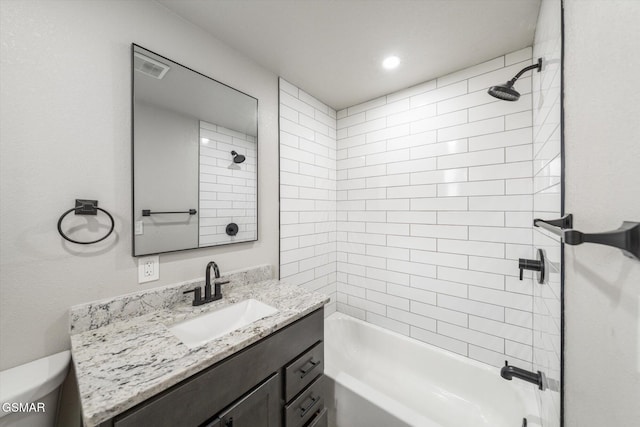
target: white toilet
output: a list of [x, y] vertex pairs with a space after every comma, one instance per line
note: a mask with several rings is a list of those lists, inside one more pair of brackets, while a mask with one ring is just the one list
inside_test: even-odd
[[59, 390], [67, 374], [70, 358], [70, 351], [64, 351], [59, 353], [43, 358], [0, 372], [0, 427], [52, 427], [55, 423], [58, 404]]

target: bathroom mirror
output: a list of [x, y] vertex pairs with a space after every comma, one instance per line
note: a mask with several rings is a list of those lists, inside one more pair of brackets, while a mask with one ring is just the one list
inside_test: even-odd
[[257, 99], [137, 45], [132, 44], [132, 126], [133, 255], [137, 256], [257, 240]]

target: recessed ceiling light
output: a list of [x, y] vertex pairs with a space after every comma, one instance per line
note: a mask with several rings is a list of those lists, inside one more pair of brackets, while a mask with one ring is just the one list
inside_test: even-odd
[[385, 58], [382, 64], [385, 69], [394, 69], [398, 67], [400, 63], [400, 58], [396, 56], [390, 56], [386, 58]]

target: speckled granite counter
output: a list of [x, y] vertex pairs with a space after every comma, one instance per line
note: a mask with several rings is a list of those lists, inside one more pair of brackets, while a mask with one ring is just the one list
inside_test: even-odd
[[[232, 283], [223, 286], [223, 299], [203, 306], [193, 307], [180, 296], [181, 301], [172, 306], [127, 319], [119, 319], [100, 327], [76, 333], [71, 336], [72, 355], [80, 392], [84, 421], [87, 427], [92, 427], [113, 417], [261, 339], [323, 306], [329, 300], [326, 295], [309, 292], [299, 287], [273, 280], [257, 283]], [[278, 312], [197, 348], [189, 349], [166, 328], [175, 323], [249, 298], [253, 298], [277, 308]], [[79, 310], [72, 310], [72, 331], [73, 327], [73, 313]]]

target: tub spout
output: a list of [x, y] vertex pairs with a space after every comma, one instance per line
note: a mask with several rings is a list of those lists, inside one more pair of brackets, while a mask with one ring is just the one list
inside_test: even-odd
[[540, 390], [544, 390], [543, 374], [539, 371], [536, 373], [519, 368], [512, 365], [510, 366], [506, 360], [505, 362], [505, 366], [501, 368], [500, 374], [504, 379], [508, 380], [512, 380], [513, 376], [520, 379], [537, 385]]

